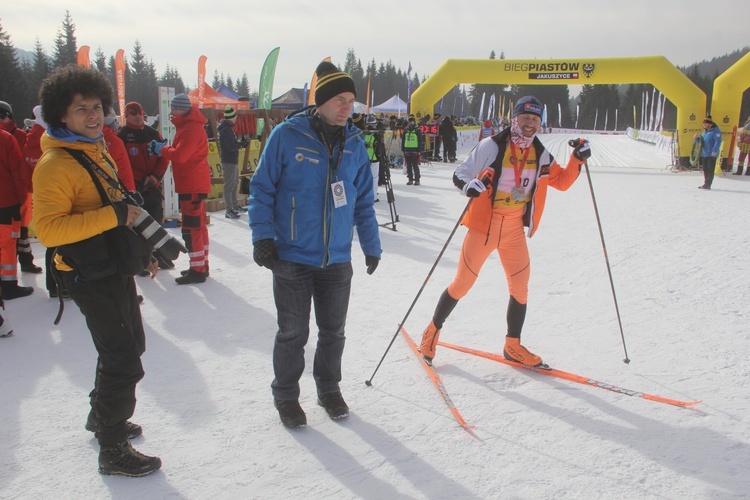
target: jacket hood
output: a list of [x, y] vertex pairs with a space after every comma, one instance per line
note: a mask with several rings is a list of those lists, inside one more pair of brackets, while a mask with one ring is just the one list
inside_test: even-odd
[[177, 117], [171, 117], [171, 122], [176, 126], [183, 125], [190, 122], [197, 122], [202, 126], [207, 123], [207, 119], [203, 115], [198, 108], [193, 107], [188, 115]]

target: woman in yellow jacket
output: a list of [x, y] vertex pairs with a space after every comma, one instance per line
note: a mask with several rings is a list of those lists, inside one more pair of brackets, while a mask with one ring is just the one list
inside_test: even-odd
[[[105, 111], [112, 106], [112, 89], [103, 73], [77, 66], [66, 66], [55, 71], [43, 82], [40, 92], [43, 117], [49, 126], [41, 141], [42, 155], [36, 166], [33, 177], [34, 224], [39, 240], [45, 247], [77, 248], [77, 261], [65, 263], [59, 254], [55, 257], [55, 265], [68, 291], [85, 318], [98, 354], [94, 387], [90, 395], [91, 410], [85, 428], [95, 433], [100, 445], [99, 473], [141, 476], [161, 468], [161, 459], [144, 455], [132, 448], [128, 440], [142, 433], [141, 427], [128, 421], [136, 408], [135, 387], [144, 375], [140, 357], [145, 352], [145, 335], [133, 276], [123, 276], [108, 258], [102, 259], [107, 247], [93, 243], [104, 239], [95, 237], [118, 226], [134, 224], [142, 209], [122, 201], [123, 192], [106, 182], [117, 178], [117, 169], [105, 146], [102, 130]], [[105, 205], [90, 173], [66, 149], [86, 156], [92, 171], [112, 202]], [[154, 276], [158, 268], [153, 262], [149, 269]]]
[[520, 335], [525, 318], [530, 270], [530, 258], [524, 234], [524, 226], [528, 227], [528, 237], [533, 236], [539, 224], [543, 210], [548, 186], [565, 191], [577, 180], [581, 166], [591, 154], [587, 140], [576, 147], [565, 169], [558, 164], [536, 136], [540, 129], [543, 104], [532, 96], [520, 98], [514, 108], [510, 127], [496, 135], [483, 139], [454, 173], [453, 182], [466, 196], [474, 198], [462, 222], [469, 230], [463, 243], [456, 276], [439, 300], [431, 322], [424, 331], [420, 347], [421, 354], [428, 363], [432, 362], [442, 325], [460, 300], [468, 293], [476, 280], [483, 264], [493, 251], [497, 250], [507, 278], [510, 295], [507, 313], [507, 332], [504, 350], [506, 359], [533, 366], [541, 365], [543, 360], [520, 344]]

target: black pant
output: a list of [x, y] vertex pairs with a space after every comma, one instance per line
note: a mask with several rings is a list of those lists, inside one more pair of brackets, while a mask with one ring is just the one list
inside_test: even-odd
[[134, 278], [115, 275], [97, 280], [89, 281], [78, 279], [76, 272], [61, 272], [67, 290], [84, 316], [98, 354], [94, 388], [91, 394], [91, 405], [99, 425], [98, 439], [101, 446], [108, 446], [124, 442], [127, 438], [126, 421], [133, 415], [136, 403], [135, 388], [144, 375], [140, 357], [145, 351], [145, 337]]
[[415, 153], [405, 152], [404, 156], [407, 169], [407, 175], [410, 182], [420, 180], [420, 166], [419, 168], [420, 157], [419, 153]]
[[143, 198], [143, 203], [142, 208], [148, 212], [159, 224], [163, 224], [163, 210], [161, 190], [152, 185], [149, 187], [144, 189], [144, 188], [139, 189], [140, 192]]
[[712, 184], [714, 178], [717, 159], [716, 157], [701, 157], [701, 162], [703, 170], [704, 176], [704, 187], [710, 188]]

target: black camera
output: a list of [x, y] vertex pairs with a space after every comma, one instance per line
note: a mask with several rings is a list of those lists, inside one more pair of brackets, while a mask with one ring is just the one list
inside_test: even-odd
[[[188, 253], [187, 249], [180, 241], [173, 237], [145, 210], [142, 209], [136, 221], [128, 226], [139, 235], [146, 240], [154, 255], [158, 260], [170, 262], [176, 259], [180, 253]], [[128, 204], [140, 207], [143, 203], [143, 198], [140, 192], [130, 191], [122, 199]]]

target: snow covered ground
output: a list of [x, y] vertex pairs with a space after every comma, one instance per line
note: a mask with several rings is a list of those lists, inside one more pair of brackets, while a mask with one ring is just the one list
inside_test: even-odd
[[[535, 374], [443, 348], [434, 361], [454, 402], [474, 431], [461, 429], [406, 343], [399, 335], [369, 388], [366, 384], [467, 202], [450, 183], [454, 165], [438, 163], [423, 167], [422, 186], [406, 186], [406, 177], [394, 172], [393, 181], [398, 215], [397, 232], [381, 229], [384, 257], [375, 275], [367, 276], [362, 251], [354, 249], [355, 276], [348, 323], [342, 390], [353, 412], [347, 420], [333, 423], [315, 403], [311, 340], [300, 400], [308, 415], [308, 428], [293, 432], [281, 426], [271, 400], [271, 351], [276, 327], [270, 272], [253, 264], [246, 216], [235, 222], [216, 212], [211, 222], [211, 279], [199, 286], [176, 286], [173, 279], [188, 261], [182, 256], [175, 271], [161, 273], [154, 281], [138, 277], [147, 332], [146, 376], [138, 388], [139, 403], [133, 420], [144, 426], [144, 436], [133, 440], [136, 449], [162, 457], [163, 470], [143, 479], [99, 476], [96, 441], [84, 428], [97, 355], [78, 309], [69, 301], [59, 328], [52, 324], [58, 305], [44, 294], [44, 276], [23, 275], [20, 281], [37, 289], [32, 296], [7, 302], [7, 313], [15, 327], [15, 336], [0, 340], [0, 498], [180, 498], [339, 499], [446, 498], [747, 498], [750, 494], [750, 331], [748, 327], [750, 282], [749, 177], [720, 176], [711, 191], [700, 191], [701, 173], [670, 173], [667, 157], [624, 136], [590, 136], [593, 148], [590, 170], [615, 285], [630, 364], [626, 364], [603, 251], [585, 173], [568, 192], [550, 191], [539, 231], [529, 242], [532, 261], [531, 291], [523, 341], [554, 367], [627, 388], [684, 400], [703, 400], [695, 409], [683, 409]], [[491, 256], [471, 293], [461, 301], [442, 331], [444, 341], [496, 352], [502, 351], [508, 290], [498, 260]], [[404, 326], [416, 339], [429, 321], [437, 299], [452, 278], [465, 228], [459, 228]], [[561, 162], [569, 155], [568, 135], [542, 137]], [[458, 159], [466, 157], [478, 134], [470, 132], [461, 140]], [[382, 223], [391, 221], [382, 187], [376, 209]], [[37, 263], [43, 261], [44, 249], [34, 242]]]

